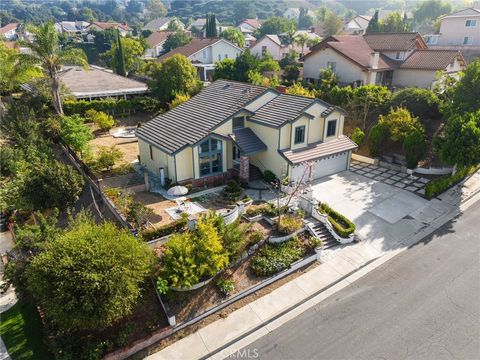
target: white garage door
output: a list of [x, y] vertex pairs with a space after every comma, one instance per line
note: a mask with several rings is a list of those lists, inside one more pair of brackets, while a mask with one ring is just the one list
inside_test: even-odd
[[[316, 161], [314, 161], [314, 174], [313, 178], [318, 179], [330, 175], [343, 171], [347, 169], [349, 151], [345, 152], [326, 157]], [[293, 166], [292, 173], [292, 179], [300, 179], [304, 171], [304, 165]]]

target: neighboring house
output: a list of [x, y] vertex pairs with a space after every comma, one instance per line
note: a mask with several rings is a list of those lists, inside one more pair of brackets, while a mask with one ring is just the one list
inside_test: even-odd
[[186, 102], [146, 123], [137, 130], [140, 163], [149, 171], [149, 183], [156, 183], [163, 178], [169, 178], [174, 183], [192, 183], [196, 186], [212, 186], [237, 176], [247, 182], [253, 166], [263, 171], [269, 170], [282, 179], [286, 174], [292, 182], [301, 179], [306, 160], [314, 163], [312, 178], [316, 179], [349, 169], [351, 152], [358, 147], [343, 132], [345, 112], [341, 109], [317, 99], [285, 94], [274, 89], [226, 80], [217, 80]]
[[60, 78], [62, 83], [69, 92], [72, 95], [77, 99], [87, 99], [89, 100], [108, 97], [127, 98], [134, 96], [147, 94], [148, 90], [146, 84], [116, 74], [109, 70], [96, 66], [91, 65], [89, 71], [79, 67], [66, 67]]
[[263, 21], [258, 19], [245, 19], [237, 25], [237, 28], [241, 31], [244, 36], [250, 35], [255, 31], [260, 28]]
[[480, 8], [468, 8], [442, 17], [439, 34], [433, 34], [425, 35], [425, 40], [428, 45], [453, 46], [480, 46]]
[[54, 25], [58, 32], [67, 34], [68, 35], [82, 35], [86, 33], [87, 32], [87, 28], [90, 24], [90, 23], [83, 21], [61, 21], [63, 22], [58, 22]]
[[216, 62], [221, 61], [227, 58], [235, 59], [242, 53], [242, 49], [222, 38], [193, 38], [189, 44], [174, 49], [158, 58], [157, 60], [161, 62], [176, 54], [180, 54], [186, 56], [198, 70], [199, 76], [202, 81], [210, 81], [214, 71]]
[[[194, 28], [199, 29], [197, 30], [201, 31], [203, 37], [207, 36], [206, 35], [206, 28], [205, 30], [206, 22], [206, 18], [197, 18], [188, 28], [189, 32], [190, 31]], [[228, 28], [228, 26], [222, 26], [218, 19], [216, 19], [216, 24], [217, 32], [218, 36], [224, 30]]]
[[146, 58], [155, 58], [159, 57], [162, 53], [164, 44], [168, 36], [172, 34], [172, 32], [161, 31], [157, 31], [152, 33], [146, 40], [148, 47], [145, 51], [144, 56]]
[[433, 84], [437, 71], [453, 74], [465, 68], [465, 62], [461, 54], [457, 51], [438, 51], [429, 49], [418, 33], [382, 33], [384, 34], [354, 35], [336, 35], [330, 37], [313, 47], [311, 52], [304, 57], [304, 78], [314, 82], [319, 79], [321, 69], [330, 67], [338, 77], [341, 84], [379, 84], [387, 86], [415, 86], [429, 89]]
[[252, 35], [250, 34], [246, 34], [245, 37], [245, 48], [249, 48], [250, 47], [255, 43], [257, 39]]
[[186, 26], [180, 21], [174, 17], [170, 18], [164, 17], [166, 18], [158, 18], [151, 21], [145, 25], [142, 29], [143, 30], [149, 30], [153, 32], [160, 31], [166, 31], [168, 28], [169, 24], [173, 21], [177, 21], [182, 29]]
[[119, 31], [121, 36], [125, 36], [130, 33], [132, 32], [132, 30], [127, 24], [114, 22], [93, 22], [87, 27], [87, 31], [91, 29], [94, 29], [98, 31], [103, 31], [111, 28], [120, 30]]
[[[285, 18], [290, 19], [298, 20], [300, 15], [300, 8], [289, 8], [283, 13], [283, 17], [287, 17]], [[314, 19], [315, 17], [315, 13], [311, 10], [307, 10], [307, 15], [308, 15]]]
[[365, 15], [357, 15], [352, 19], [347, 22], [344, 28], [344, 31], [349, 34], [362, 35], [366, 33], [366, 30], [370, 21], [372, 17], [373, 16]]
[[251, 53], [261, 58], [266, 51], [271, 55], [274, 60], [281, 60], [288, 52], [288, 47], [283, 45], [278, 35], [267, 34], [251, 45], [250, 50]]
[[7, 40], [11, 41], [16, 39], [17, 37], [17, 30], [19, 26], [19, 24], [17, 23], [10, 23], [0, 28], [0, 37], [4, 37]]

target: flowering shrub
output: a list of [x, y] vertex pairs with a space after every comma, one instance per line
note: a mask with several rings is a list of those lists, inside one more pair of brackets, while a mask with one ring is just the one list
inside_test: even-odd
[[305, 249], [297, 237], [293, 237], [293, 238], [285, 242], [278, 244], [267, 244], [261, 248], [251, 261], [251, 268], [257, 276], [268, 276], [289, 268], [291, 264], [300, 259], [301, 259], [305, 252]]
[[219, 279], [216, 283], [217, 286], [223, 295], [227, 296], [233, 292], [234, 292], [235, 288], [235, 286], [234, 281], [226, 279]]
[[300, 229], [303, 227], [303, 223], [301, 218], [295, 216], [289, 215], [285, 215], [280, 218], [278, 229], [278, 230], [282, 233], [286, 235], [291, 234]]

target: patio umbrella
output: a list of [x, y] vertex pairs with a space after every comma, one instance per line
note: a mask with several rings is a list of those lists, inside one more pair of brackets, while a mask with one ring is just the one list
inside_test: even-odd
[[188, 193], [188, 189], [186, 187], [182, 186], [174, 186], [167, 191], [168, 195], [175, 196], [180, 196], [184, 195]]

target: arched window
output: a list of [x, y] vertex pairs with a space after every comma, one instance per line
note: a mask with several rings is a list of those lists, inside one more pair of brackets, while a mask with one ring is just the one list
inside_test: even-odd
[[222, 162], [222, 141], [214, 138], [210, 138], [199, 144], [199, 156], [200, 172], [200, 176], [204, 176], [223, 172]]

